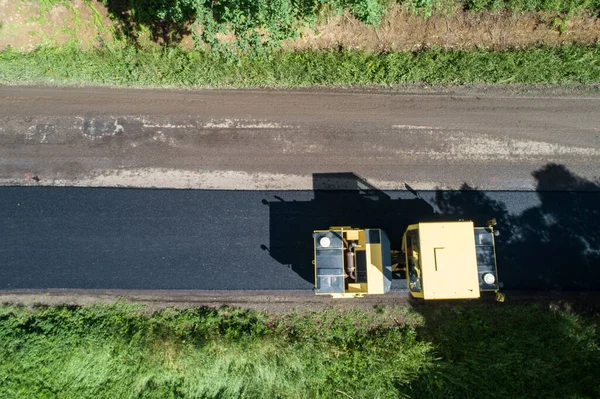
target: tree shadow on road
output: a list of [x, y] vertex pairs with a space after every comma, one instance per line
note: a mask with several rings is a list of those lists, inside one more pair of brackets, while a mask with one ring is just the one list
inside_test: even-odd
[[549, 164], [532, 173], [537, 182], [536, 193], [540, 203], [517, 215], [510, 213], [506, 204], [466, 184], [459, 190], [437, 190], [430, 204], [409, 187], [399, 198], [394, 198], [352, 173], [313, 174], [313, 199], [309, 201], [262, 200], [270, 206], [270, 255], [280, 263], [289, 266], [306, 281], [314, 283], [312, 231], [320, 229], [327, 229], [331, 226], [348, 226], [364, 228], [380, 228], [387, 232], [393, 249], [399, 250], [405, 229], [411, 224], [432, 221], [472, 220], [476, 225], [484, 225], [490, 218], [496, 218], [501, 235], [496, 239], [499, 276], [506, 290], [600, 290], [600, 185], [572, 174], [564, 165]]
[[313, 175], [314, 200], [308, 201], [285, 201], [281, 198], [262, 202], [270, 206], [270, 255], [280, 263], [288, 266], [305, 280], [314, 284], [313, 253], [312, 234], [314, 230], [327, 229], [332, 226], [348, 226], [364, 228], [382, 228], [388, 235], [392, 249], [399, 250], [404, 230], [414, 220], [430, 221], [436, 219], [432, 206], [425, 201], [411, 194], [405, 199], [393, 199], [382, 191], [371, 185], [367, 181], [353, 173], [324, 173]]
[[[540, 299], [536, 294], [526, 299], [513, 298], [509, 295], [506, 303], [498, 304], [475, 301], [415, 302], [413, 306], [422, 317], [422, 324], [416, 328], [420, 338], [432, 344], [432, 357], [436, 359], [435, 367], [422, 374], [407, 387], [412, 397], [447, 398], [549, 398], [585, 398], [598, 397], [600, 390], [596, 375], [600, 354], [598, 329], [599, 311], [597, 296], [583, 297], [573, 300]], [[492, 215], [496, 217], [501, 234], [496, 240], [499, 274], [507, 289], [539, 290], [600, 290], [600, 239], [597, 226], [600, 221], [600, 187], [598, 183], [576, 176], [563, 165], [548, 164], [532, 173], [537, 182], [536, 193], [540, 203], [519, 214], [511, 214], [503, 202], [467, 185], [456, 191], [436, 190], [433, 204], [440, 214], [473, 220], [478, 225]]]
[[600, 290], [600, 214], [600, 184], [574, 175], [564, 165], [548, 164], [532, 174], [537, 182], [536, 191], [540, 204], [526, 210], [520, 215], [509, 214], [505, 205], [482, 192], [465, 185], [458, 191], [436, 191], [435, 204], [443, 214], [472, 220], [482, 224], [489, 215], [496, 217], [501, 235], [497, 240], [497, 256], [500, 278], [507, 289], [544, 290]]
[[[600, 354], [598, 330], [599, 305], [586, 297], [575, 305], [559, 300], [537, 298], [538, 290], [600, 290], [600, 184], [577, 176], [562, 165], [548, 164], [532, 173], [537, 183], [534, 205], [519, 214], [511, 213], [512, 202], [519, 201], [523, 193], [516, 193], [510, 204], [497, 198], [511, 198], [509, 193], [491, 194], [466, 185], [458, 190], [437, 190], [433, 193], [405, 192], [401, 195], [388, 195], [354, 174], [315, 174], [313, 180], [314, 200], [289, 202], [279, 198], [267, 203], [270, 207], [270, 255], [281, 263], [289, 266], [307, 281], [314, 282], [312, 230], [338, 225], [381, 228], [387, 232], [394, 249], [399, 249], [403, 232], [410, 223], [445, 220], [471, 220], [477, 225], [484, 225], [488, 219], [496, 217], [501, 234], [496, 240], [499, 274], [507, 289], [535, 290], [527, 300], [508, 295], [506, 303], [489, 303], [487, 299], [472, 301], [412, 301], [412, 306], [420, 318], [411, 325], [417, 335], [407, 335], [406, 340], [417, 339], [430, 345], [430, 361], [424, 361], [421, 370], [407, 383], [397, 382], [397, 392], [390, 392], [390, 397], [467, 398], [497, 398], [598, 397], [600, 390], [596, 376]], [[390, 371], [390, 381], [406, 381]], [[398, 352], [395, 356], [406, 356]]]

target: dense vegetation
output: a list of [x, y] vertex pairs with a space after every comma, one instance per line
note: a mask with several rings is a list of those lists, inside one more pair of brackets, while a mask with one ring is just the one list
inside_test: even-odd
[[141, 50], [131, 47], [83, 51], [75, 47], [41, 48], [28, 54], [9, 50], [0, 53], [0, 83], [16, 82], [62, 84], [92, 84], [138, 86], [200, 87], [204, 86], [235, 87], [269, 86], [280, 87], [322, 85], [389, 85], [418, 82], [435, 83], [600, 83], [600, 44], [589, 46], [569, 46], [502, 51], [448, 51], [437, 49], [409, 52], [376, 54], [351, 51], [297, 52], [274, 52], [261, 57], [253, 55], [241, 55], [233, 62], [229, 57], [213, 53], [166, 49]]
[[[277, 49], [283, 40], [297, 38], [304, 27], [311, 27], [333, 14], [341, 14], [346, 10], [357, 19], [365, 23], [376, 26], [392, 3], [396, 3], [416, 13], [427, 17], [438, 11], [443, 12], [459, 8], [476, 11], [487, 10], [495, 11], [506, 9], [517, 12], [536, 11], [549, 11], [567, 14], [586, 12], [597, 14], [600, 12], [600, 0], [215, 0], [102, 0], [114, 18], [120, 22], [122, 36], [134, 41], [141, 30], [150, 30], [155, 40], [161, 38], [165, 44], [177, 43], [184, 33], [193, 33], [197, 48], [202, 49], [208, 44], [212, 50], [229, 51], [233, 48], [239, 50]], [[236, 37], [234, 43], [223, 43], [218, 34], [232, 31]]]
[[[315, 27], [333, 15], [347, 12], [376, 29], [392, 0], [103, 0], [99, 3], [90, 0], [87, 4], [99, 15], [95, 7], [105, 6], [116, 24], [103, 27], [101, 17], [93, 19], [101, 32], [111, 31], [110, 41], [99, 43], [95, 49], [82, 50], [76, 42], [54, 47], [41, 47], [29, 53], [8, 49], [0, 52], [0, 83], [67, 84], [88, 84], [161, 87], [289, 87], [323, 85], [374, 85], [385, 86], [409, 83], [446, 84], [490, 83], [573, 83], [594, 84], [600, 82], [600, 43], [589, 45], [540, 46], [532, 48], [457, 50], [426, 48], [410, 52], [365, 52], [339, 49], [294, 51], [282, 50], [281, 45], [284, 40], [297, 38], [306, 27]], [[515, 12], [543, 10], [556, 12], [557, 29], [563, 32], [570, 14], [589, 13], [600, 15], [600, 0], [398, 0], [397, 3], [424, 17], [456, 7], [475, 11], [509, 9]], [[40, 0], [42, 13], [47, 12], [56, 4], [70, 4], [68, 0]], [[179, 44], [186, 35], [194, 39], [193, 49], [185, 50]]]
[[206, 308], [180, 310], [168, 309], [151, 315], [139, 307], [121, 305], [82, 307], [39, 307], [31, 309], [4, 305], [0, 310], [0, 395], [4, 398], [55, 397], [68, 398], [283, 397], [369, 397], [376, 398], [425, 397], [456, 398], [559, 397], [579, 398], [600, 396], [597, 368], [600, 359], [598, 315], [580, 316], [569, 310], [550, 310], [535, 306], [505, 306], [427, 306], [419, 308], [399, 307], [346, 312], [327, 310], [310, 313], [270, 315], [227, 308], [217, 310]]

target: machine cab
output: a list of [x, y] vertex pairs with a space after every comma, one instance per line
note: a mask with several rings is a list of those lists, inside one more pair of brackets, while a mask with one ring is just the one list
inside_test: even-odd
[[474, 227], [473, 222], [467, 221], [454, 222], [424, 223], [410, 225], [404, 235], [402, 246], [405, 256], [407, 287], [413, 297], [428, 299], [458, 299], [479, 298], [482, 291], [493, 291], [497, 293], [497, 299], [502, 301], [503, 297], [499, 290], [496, 263], [494, 233], [493, 226], [483, 227]]

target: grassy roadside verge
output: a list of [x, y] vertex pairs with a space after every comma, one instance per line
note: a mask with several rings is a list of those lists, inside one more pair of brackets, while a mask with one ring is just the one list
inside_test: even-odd
[[299, 315], [294, 313], [271, 315], [226, 308], [218, 310], [203, 308], [180, 310], [168, 309], [151, 315], [132, 305], [76, 307], [39, 307], [32, 309], [3, 305], [0, 311], [0, 396], [7, 398], [27, 397], [98, 398], [204, 397], [208, 398], [251, 397], [434, 397], [455, 398], [557, 397], [582, 398], [600, 396], [600, 385], [595, 377], [600, 359], [598, 315], [579, 315], [567, 309], [550, 311], [537, 306], [439, 306], [382, 308], [344, 312], [328, 310]]
[[133, 47], [105, 48], [86, 52], [76, 47], [40, 48], [27, 54], [8, 49], [0, 53], [0, 84], [90, 84], [124, 86], [178, 87], [284, 87], [326, 85], [389, 85], [420, 82], [432, 84], [499, 83], [600, 83], [600, 44], [590, 46], [576, 45], [495, 51], [484, 50], [466, 51], [451, 51], [439, 49], [428, 49], [417, 52], [368, 53], [353, 51], [324, 51], [290, 52], [281, 51], [256, 55], [241, 55], [235, 58], [209, 52], [185, 51], [177, 48], [140, 50]]

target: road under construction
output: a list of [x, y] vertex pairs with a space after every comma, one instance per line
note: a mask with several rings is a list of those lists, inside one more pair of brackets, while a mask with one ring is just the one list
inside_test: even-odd
[[[476, 92], [422, 93], [331, 91], [171, 91], [5, 87], [0, 89], [0, 240], [1, 295], [72, 292], [122, 295], [183, 296], [192, 302], [194, 293], [200, 298], [249, 295], [256, 298], [311, 296], [314, 280], [312, 231], [337, 226], [380, 228], [388, 234], [392, 249], [400, 247], [404, 230], [413, 223], [468, 220], [480, 225], [495, 217], [500, 235], [496, 238], [498, 273], [504, 291], [526, 296], [590, 292], [600, 290], [599, 186], [597, 176], [600, 165], [600, 98], [592, 96]], [[390, 299], [406, 297], [405, 280], [393, 279]]]

